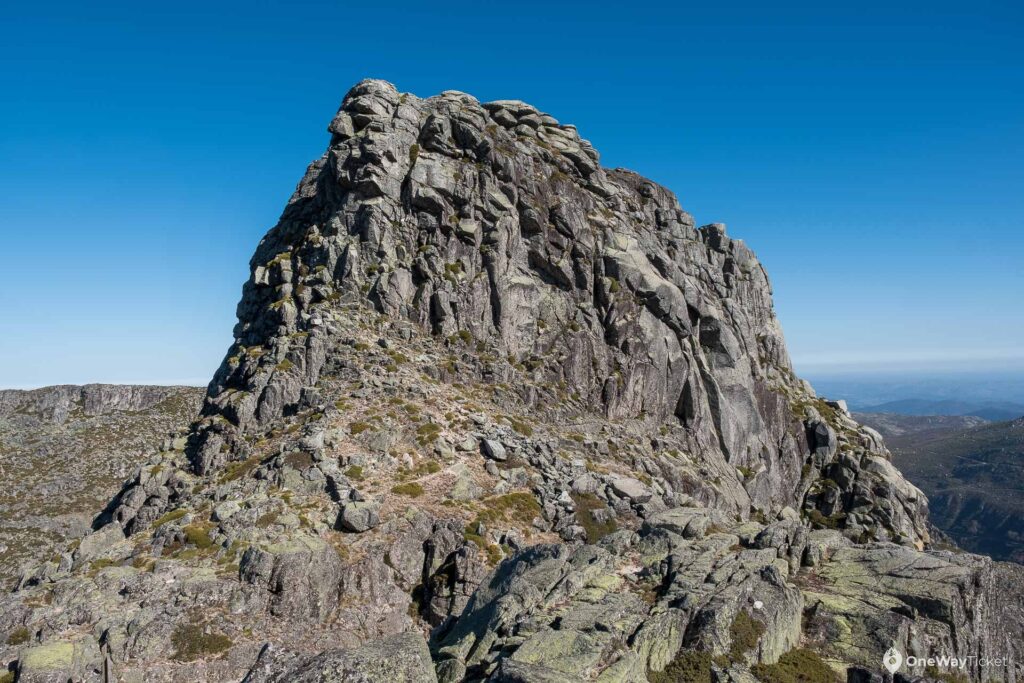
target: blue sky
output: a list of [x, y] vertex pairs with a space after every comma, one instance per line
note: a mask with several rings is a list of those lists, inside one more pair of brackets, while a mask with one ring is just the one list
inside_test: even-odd
[[753, 247], [768, 269], [791, 352], [800, 370], [930, 367], [991, 368], [1024, 364], [1024, 267], [1020, 264], [1024, 245], [1024, 11], [1019, 3], [598, 3], [387, 3], [250, 2], [242, 3], [49, 3], [5, 8], [5, 39], [0, 46], [0, 224], [6, 256], [0, 272], [0, 386], [34, 386], [63, 382], [206, 382], [229, 346], [236, 304], [252, 250], [276, 218], [306, 166], [327, 144], [326, 126], [347, 88], [363, 77], [381, 77], [421, 97], [454, 88], [487, 99], [521, 98], [572, 124], [601, 151], [604, 165], [631, 168], [673, 189], [698, 222], [721, 221]]

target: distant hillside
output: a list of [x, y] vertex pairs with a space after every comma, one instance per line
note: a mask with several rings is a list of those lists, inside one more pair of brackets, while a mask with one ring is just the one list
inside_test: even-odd
[[[897, 465], [909, 479], [923, 489], [929, 498], [932, 522], [966, 550], [990, 555], [994, 558], [1024, 562], [1024, 417], [1014, 420], [964, 428], [922, 430], [886, 437]], [[862, 416], [867, 424], [881, 424], [869, 416]]]
[[885, 413], [920, 416], [976, 416], [992, 421], [1012, 420], [1024, 415], [1024, 404], [1002, 401], [980, 402], [949, 400], [933, 400], [912, 398], [887, 402], [861, 409], [866, 413]]
[[894, 438], [906, 435], [926, 433], [936, 435], [980, 426], [991, 422], [985, 418], [969, 415], [929, 415], [923, 416], [892, 413], [854, 412], [853, 415], [856, 420], [871, 427], [879, 432], [890, 444]]
[[5, 484], [0, 490], [0, 587], [7, 588], [24, 562], [44, 559], [69, 539], [84, 535], [93, 517], [152, 447], [172, 431], [186, 427], [198, 412], [204, 393], [203, 388], [90, 384], [84, 386], [62, 385], [30, 390], [0, 390], [0, 478]]

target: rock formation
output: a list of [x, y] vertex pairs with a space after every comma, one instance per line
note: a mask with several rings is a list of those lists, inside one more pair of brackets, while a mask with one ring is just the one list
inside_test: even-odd
[[600, 168], [597, 152], [574, 129], [520, 101], [481, 103], [457, 91], [422, 100], [377, 80], [354, 86], [330, 125], [330, 147], [309, 168], [277, 224], [258, 245], [239, 307], [234, 343], [210, 384], [200, 419], [131, 476], [80, 546], [22, 576], [19, 591], [0, 606], [0, 630], [11, 633], [4, 653], [20, 680], [91, 679], [302, 681], [551, 681], [776, 680], [797, 667], [816, 680], [877, 678], [883, 651], [894, 645], [906, 654], [1008, 657], [1008, 664], [957, 671], [977, 680], [1016, 680], [1022, 623], [1019, 567], [929, 548], [926, 498], [893, 467], [881, 438], [794, 375], [773, 309], [768, 278], [750, 250], [717, 223], [698, 228], [669, 191], [626, 170]]

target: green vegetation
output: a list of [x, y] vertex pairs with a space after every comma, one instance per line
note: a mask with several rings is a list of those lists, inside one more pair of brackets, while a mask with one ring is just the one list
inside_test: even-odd
[[256, 521], [256, 527], [264, 529], [268, 528], [275, 523], [279, 515], [278, 511], [274, 510], [263, 514]]
[[315, 463], [312, 457], [309, 453], [302, 451], [294, 451], [285, 456], [284, 460], [284, 464], [294, 469], [301, 471], [305, 470], [311, 467]]
[[154, 529], [168, 523], [179, 519], [185, 516], [189, 512], [184, 508], [180, 508], [169, 512], [154, 521], [153, 526]]
[[13, 671], [8, 670], [0, 674], [0, 683], [14, 683], [15, 679], [15, 675]]
[[969, 683], [969, 679], [966, 675], [959, 673], [940, 672], [936, 666], [928, 666], [925, 670], [925, 676], [928, 678], [933, 679], [947, 683]]
[[605, 522], [598, 522], [594, 516], [594, 512], [607, 509], [605, 503], [594, 494], [574, 494], [572, 497], [576, 505], [575, 517], [577, 521], [585, 530], [588, 543], [595, 543], [604, 537], [617, 530], [617, 523], [615, 519], [610, 517]]
[[17, 628], [10, 632], [7, 638], [7, 645], [20, 645], [28, 642], [31, 638], [31, 634], [27, 627], [22, 626]]
[[414, 143], [409, 150], [409, 159], [412, 164], [415, 164], [417, 160], [419, 155], [420, 149], [419, 145]]
[[532, 494], [524, 492], [515, 492], [489, 498], [482, 501], [486, 508], [478, 513], [476, 520], [485, 524], [493, 524], [501, 522], [513, 522], [528, 525], [542, 512], [540, 505]]
[[367, 430], [371, 427], [367, 422], [361, 421], [357, 421], [350, 424], [349, 428], [350, 434], [357, 435]]
[[201, 550], [208, 550], [214, 545], [209, 536], [209, 527], [198, 524], [191, 524], [184, 527], [183, 531], [186, 537], [188, 543]]
[[838, 676], [817, 653], [806, 649], [795, 649], [783, 654], [777, 664], [757, 664], [752, 667], [752, 671], [756, 678], [764, 683], [838, 683]]
[[533, 435], [533, 427], [528, 423], [514, 417], [507, 417], [513, 429], [520, 434], [529, 437]]
[[734, 661], [741, 661], [745, 654], [756, 647], [757, 643], [766, 630], [765, 625], [752, 617], [746, 611], [739, 611], [736, 616], [730, 628], [731, 643], [730, 658]]
[[105, 568], [121, 565], [118, 561], [107, 558], [101, 558], [91, 562], [89, 567], [88, 574], [90, 576], [95, 576], [100, 571]]
[[242, 461], [235, 461], [228, 464], [220, 476], [219, 483], [225, 483], [236, 480], [248, 474], [258, 467], [260, 463], [260, 456], [255, 456]]
[[425, 446], [437, 439], [442, 429], [441, 426], [435, 423], [426, 423], [419, 426], [416, 431], [417, 435], [417, 441], [421, 446]]
[[712, 658], [709, 652], [686, 650], [681, 650], [662, 672], [649, 671], [647, 676], [650, 683], [712, 683]]
[[419, 483], [412, 482], [395, 485], [391, 490], [391, 492], [399, 495], [403, 495], [415, 498], [418, 497], [424, 493], [423, 487]]
[[194, 661], [198, 659], [219, 655], [229, 649], [233, 643], [226, 635], [212, 632], [207, 632], [204, 626], [199, 624], [181, 624], [176, 628], [171, 637], [175, 650], [173, 659], [180, 661]]
[[837, 513], [830, 516], [826, 516], [818, 510], [814, 509], [807, 515], [812, 524], [820, 528], [835, 529], [841, 528], [842, 524], [846, 516], [844, 513]]
[[294, 364], [290, 360], [286, 358], [276, 365], [276, 368], [278, 371], [285, 372], [293, 368]]
[[350, 479], [359, 480], [363, 479], [364, 475], [364, 471], [362, 466], [352, 465], [345, 472], [345, 476]]

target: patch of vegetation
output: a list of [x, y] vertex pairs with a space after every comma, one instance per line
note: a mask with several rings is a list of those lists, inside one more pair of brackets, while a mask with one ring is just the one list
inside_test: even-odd
[[838, 676], [818, 654], [808, 649], [794, 649], [782, 655], [776, 664], [757, 664], [752, 667], [751, 671], [758, 680], [764, 683], [838, 683]]
[[290, 360], [286, 358], [276, 365], [276, 368], [278, 371], [285, 372], [293, 368], [294, 364]]
[[91, 562], [89, 567], [88, 574], [90, 576], [94, 576], [100, 572], [103, 569], [114, 566], [120, 566], [120, 562], [116, 560], [107, 558], [101, 558]]
[[294, 451], [285, 456], [284, 460], [284, 464], [294, 469], [301, 471], [305, 470], [311, 467], [314, 463], [312, 455], [303, 451]]
[[730, 627], [731, 646], [730, 651], [730, 658], [734, 661], [740, 661], [746, 653], [755, 648], [760, 638], [764, 635], [766, 628], [762, 622], [753, 618], [746, 611], [739, 611]]
[[345, 476], [351, 479], [358, 480], [362, 480], [364, 477], [364, 471], [362, 466], [354, 465], [348, 468], [345, 472]]
[[415, 498], [418, 497], [424, 493], [423, 486], [415, 482], [410, 482], [397, 485], [392, 488], [391, 492], [399, 495], [403, 495]]
[[10, 632], [7, 638], [7, 644], [12, 646], [27, 643], [31, 638], [31, 634], [27, 627], [22, 626], [17, 628]]
[[540, 505], [532, 494], [525, 492], [516, 492], [488, 498], [483, 501], [486, 508], [477, 514], [477, 520], [486, 524], [493, 524], [498, 522], [507, 521], [529, 524], [542, 512]]
[[588, 543], [594, 543], [617, 530], [617, 521], [611, 517], [603, 522], [598, 522], [594, 516], [595, 512], [608, 509], [604, 502], [594, 494], [574, 494], [572, 497], [576, 505], [575, 517], [578, 523], [582, 526], [586, 533]]
[[349, 427], [350, 434], [357, 435], [371, 428], [371, 425], [366, 422], [362, 421], [357, 421], [350, 424]]
[[173, 633], [171, 639], [175, 649], [173, 659], [187, 662], [219, 655], [228, 650], [233, 644], [230, 638], [223, 634], [212, 632], [207, 632], [205, 626], [198, 624], [180, 624]]
[[191, 524], [184, 527], [183, 531], [189, 544], [193, 545], [200, 550], [207, 550], [213, 547], [213, 542], [209, 537], [209, 527], [198, 524]]
[[414, 143], [409, 150], [409, 159], [412, 164], [415, 164], [419, 156], [420, 148], [418, 144]]
[[925, 670], [925, 677], [948, 683], [969, 683], [969, 678], [965, 675], [961, 673], [940, 672], [936, 666], [928, 666]]
[[476, 527], [474, 523], [465, 528], [463, 536], [465, 540], [476, 545], [487, 554], [488, 561], [491, 565], [495, 565], [501, 561], [504, 556], [501, 550], [497, 545], [487, 542], [485, 538], [473, 532], [472, 529]]
[[507, 417], [513, 429], [520, 434], [529, 437], [533, 435], [533, 428], [529, 423], [514, 417]]
[[279, 515], [278, 511], [274, 510], [261, 515], [256, 521], [256, 526], [259, 528], [264, 529], [268, 528], [275, 523]]
[[8, 670], [0, 674], [0, 683], [14, 683], [15, 679], [15, 675], [13, 671]]
[[419, 426], [416, 431], [417, 435], [417, 441], [422, 447], [432, 442], [437, 439], [441, 431], [441, 426], [435, 423], [426, 423]]
[[179, 519], [185, 516], [189, 512], [184, 508], [180, 508], [166, 513], [153, 522], [152, 528], [158, 528], [168, 523]]
[[681, 650], [662, 672], [648, 671], [647, 678], [650, 683], [712, 683], [712, 658], [709, 652], [686, 650]]
[[836, 529], [841, 528], [842, 524], [846, 517], [845, 513], [837, 513], [830, 516], [826, 516], [817, 509], [813, 509], [808, 514], [808, 518], [812, 524], [819, 528]]

